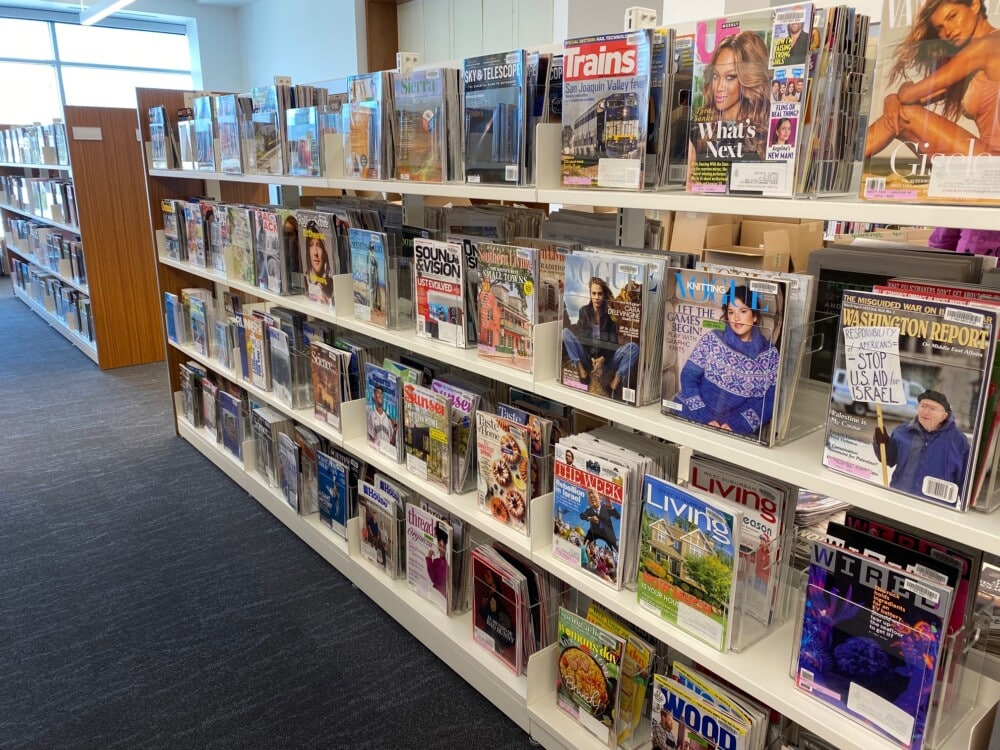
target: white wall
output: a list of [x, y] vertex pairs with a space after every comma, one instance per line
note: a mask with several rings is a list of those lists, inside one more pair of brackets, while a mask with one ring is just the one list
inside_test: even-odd
[[255, 0], [240, 9], [243, 36], [248, 42], [242, 60], [246, 75], [246, 88], [269, 83], [275, 75], [289, 75], [295, 84], [327, 80], [359, 72], [366, 59], [363, 0]]
[[[530, 48], [560, 42], [568, 38], [623, 30], [625, 9], [636, 6], [660, 9], [656, 3], [632, 0], [411, 0], [398, 5], [400, 50], [419, 52], [422, 62], [441, 61], [459, 61], [468, 56], [522, 47]], [[664, 0], [663, 13], [672, 13], [676, 21], [705, 17], [705, 4], [682, 4], [679, 0]], [[717, 13], [722, 15], [725, 0], [707, 0], [718, 5]], [[729, 0], [733, 2], [767, 3], [767, 0]]]
[[242, 91], [247, 88], [244, 73], [244, 32], [238, 8], [204, 5], [191, 0], [138, 0], [128, 10], [137, 12], [161, 14], [169, 20], [187, 23], [192, 52], [192, 70], [195, 86], [206, 90], [225, 91]]

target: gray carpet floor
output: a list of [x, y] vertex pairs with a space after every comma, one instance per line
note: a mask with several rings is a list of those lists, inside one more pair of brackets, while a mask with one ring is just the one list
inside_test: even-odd
[[529, 737], [174, 432], [164, 364], [102, 371], [12, 296], [9, 277], [1, 277], [0, 290], [0, 748], [529, 748]]

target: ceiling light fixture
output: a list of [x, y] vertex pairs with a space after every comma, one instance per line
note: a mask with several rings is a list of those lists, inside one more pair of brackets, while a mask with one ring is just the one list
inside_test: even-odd
[[133, 3], [135, 0], [100, 0], [102, 1], [90, 3], [85, 10], [81, 1], [80, 20], [80, 24], [86, 26], [92, 25], [112, 14]]

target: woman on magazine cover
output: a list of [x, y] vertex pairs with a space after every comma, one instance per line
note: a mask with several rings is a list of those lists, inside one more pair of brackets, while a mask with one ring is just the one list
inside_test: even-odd
[[731, 146], [742, 155], [741, 161], [764, 160], [766, 134], [770, 111], [771, 81], [768, 65], [769, 51], [762, 37], [754, 31], [746, 30], [738, 34], [726, 37], [719, 43], [703, 72], [702, 93], [702, 105], [693, 113], [689, 151], [689, 173], [699, 154], [704, 156], [707, 150], [706, 139], [699, 124], [724, 122], [738, 124], [748, 122], [756, 128], [753, 137], [747, 131], [742, 138], [713, 138], [719, 146]]
[[730, 299], [722, 306], [722, 317], [726, 323], [725, 330], [711, 330], [699, 339], [683, 367], [680, 376], [680, 391], [675, 399], [681, 404], [680, 416], [696, 422], [743, 435], [758, 436], [772, 419], [780, 355], [778, 349], [759, 331], [759, 313], [747, 304], [752, 301], [747, 285], [733, 287]]
[[592, 277], [588, 283], [590, 303], [579, 308], [577, 324], [565, 323], [562, 332], [562, 342], [567, 360], [576, 371], [581, 383], [588, 384], [595, 370], [601, 374], [601, 385], [607, 395], [613, 397], [618, 389], [636, 381], [633, 375], [639, 356], [639, 347], [634, 341], [618, 345], [618, 328], [610, 313], [611, 290], [606, 281], [598, 277]]
[[873, 436], [873, 446], [876, 457], [881, 461], [880, 446], [885, 445], [886, 465], [895, 467], [889, 486], [905, 493], [922, 497], [930, 497], [923, 490], [927, 477], [954, 484], [959, 494], [965, 481], [970, 451], [969, 441], [957, 425], [948, 399], [943, 393], [929, 389], [918, 397], [918, 412], [914, 419], [899, 426], [889, 435], [884, 428], [877, 428]]
[[438, 556], [436, 557], [430, 552], [426, 557], [426, 565], [428, 577], [434, 589], [439, 592], [448, 607], [448, 597], [449, 563], [447, 557], [447, 551], [449, 536], [447, 529], [438, 524], [435, 531]]
[[[922, 154], [1000, 154], [1000, 34], [987, 18], [985, 5], [979, 0], [928, 0], [920, 9], [908, 35], [894, 50], [895, 61], [889, 75], [889, 84], [904, 81], [896, 91], [887, 95], [883, 104], [883, 114], [869, 126], [865, 154], [869, 157], [882, 151], [896, 138]], [[978, 133], [970, 132], [956, 122], [963, 115], [975, 121]], [[912, 71], [923, 77], [916, 81], [907, 80]], [[934, 110], [927, 105], [938, 105]]]
[[309, 221], [306, 226], [307, 238], [307, 256], [308, 268], [306, 284], [308, 298], [325, 304], [331, 304], [333, 296], [333, 280], [330, 259], [324, 240], [315, 221]]

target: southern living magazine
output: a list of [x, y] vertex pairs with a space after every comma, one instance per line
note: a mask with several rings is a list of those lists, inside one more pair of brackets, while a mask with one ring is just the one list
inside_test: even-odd
[[844, 290], [823, 459], [823, 463], [830, 468], [913, 497], [964, 511], [969, 506], [973, 458], [979, 443], [995, 344], [997, 310], [931, 299], [902, 298], [891, 294]]
[[875, 559], [821, 542], [814, 542], [808, 572], [808, 581], [796, 670], [796, 686], [910, 750], [921, 750], [939, 659], [941, 643], [952, 601], [952, 588], [901, 570]]
[[479, 329], [478, 354], [480, 358], [532, 373], [534, 358], [534, 327], [537, 320], [537, 297], [535, 293], [535, 281], [538, 277], [538, 258], [536, 249], [480, 242], [477, 247], [480, 282], [478, 302], [479, 312]]
[[775, 409], [788, 407], [777, 402], [783, 352], [782, 335], [785, 325], [787, 282], [779, 279], [750, 278], [733, 274], [675, 269], [666, 295], [661, 384], [661, 413], [692, 422], [765, 445], [774, 443]]
[[452, 490], [451, 459], [451, 405], [448, 398], [420, 385], [405, 382], [403, 386], [404, 436], [407, 470], [419, 477], [442, 488], [446, 493]]
[[738, 597], [740, 610], [766, 625], [770, 623], [778, 591], [785, 534], [793, 519], [797, 493], [794, 488], [747, 469], [728, 464], [696, 453], [690, 460], [689, 481], [691, 487], [712, 496], [727, 499], [744, 507], [743, 522], [737, 537], [739, 542]]
[[621, 666], [625, 649], [625, 640], [578, 615], [560, 606], [558, 617], [557, 636], [559, 655], [557, 666], [557, 705], [573, 717], [605, 744], [612, 747], [614, 721], [618, 700]]
[[637, 405], [642, 347], [644, 293], [648, 291], [647, 265], [640, 258], [607, 253], [573, 253], [566, 256], [564, 288], [564, 309], [562, 337], [562, 356], [559, 378], [563, 385], [612, 400]]
[[720, 650], [726, 650], [730, 643], [733, 609], [736, 599], [736, 557], [738, 550], [738, 530], [742, 525], [743, 511], [733, 503], [683, 489], [669, 482], [647, 475], [644, 482], [637, 590], [639, 605]]
[[465, 264], [461, 243], [415, 238], [413, 242], [416, 303], [416, 332], [418, 336], [437, 340], [462, 348], [467, 347], [466, 316], [464, 301], [464, 276]]
[[811, 2], [699, 21], [696, 28], [687, 192], [791, 196], [794, 190], [797, 143], [807, 91], [807, 59], [813, 12]]
[[622, 529], [627, 527], [625, 496], [625, 484], [629, 471], [628, 467], [558, 442], [555, 447], [553, 515], [554, 519], [552, 553], [554, 557], [597, 578], [610, 586], [620, 588], [625, 576], [619, 561], [624, 559], [620, 550], [621, 544], [629, 542], [626, 537], [623, 541]]
[[523, 533], [528, 534], [528, 511], [530, 499], [529, 453], [530, 428], [481, 410], [476, 412], [477, 432], [478, 480], [477, 497], [479, 508], [501, 522]]
[[407, 504], [405, 512], [406, 558], [406, 579], [409, 586], [441, 612], [449, 615], [451, 606], [452, 579], [450, 569], [452, 563], [452, 544], [453, 530], [450, 524], [415, 504]]
[[994, 63], [1000, 50], [995, 6], [976, 1], [969, 3], [889, 3], [880, 30], [870, 115], [865, 146], [861, 197], [871, 200], [935, 203], [1000, 204], [1000, 182], [994, 178], [1000, 157], [1000, 99], [996, 95], [998, 81]]
[[464, 117], [465, 181], [471, 183], [523, 184], [525, 173], [526, 131], [524, 125], [528, 110], [525, 76], [525, 51], [519, 50], [466, 58], [463, 63], [463, 113]]
[[628, 32], [567, 39], [564, 43], [563, 66], [561, 184], [566, 187], [616, 188], [636, 190], [642, 189], [649, 117], [650, 93], [651, 38], [648, 29]]

